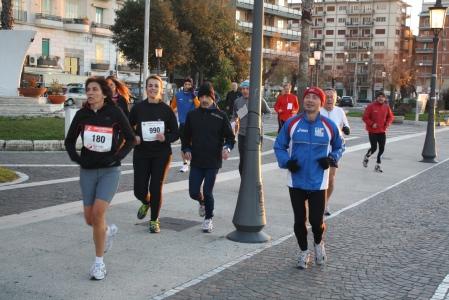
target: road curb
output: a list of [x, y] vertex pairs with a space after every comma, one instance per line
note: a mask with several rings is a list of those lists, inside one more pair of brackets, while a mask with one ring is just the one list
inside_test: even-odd
[[[5, 140], [0, 140], [0, 151], [65, 151], [64, 140]], [[77, 143], [77, 150], [81, 150], [81, 143]]]
[[7, 186], [21, 183], [27, 181], [29, 178], [29, 176], [21, 172], [15, 171], [14, 171], [19, 178], [15, 180], [10, 182], [2, 183], [1, 182], [0, 187], [5, 186]]

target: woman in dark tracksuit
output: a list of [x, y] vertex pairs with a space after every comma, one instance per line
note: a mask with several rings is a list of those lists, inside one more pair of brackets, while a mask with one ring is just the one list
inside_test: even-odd
[[129, 116], [131, 126], [135, 128], [136, 135], [136, 145], [133, 157], [134, 177], [134, 193], [137, 199], [143, 202], [137, 213], [137, 219], [143, 219], [151, 206], [151, 217], [149, 225], [149, 229], [151, 233], [156, 233], [160, 232], [159, 212], [162, 204], [162, 187], [171, 159], [172, 152], [170, 144], [179, 138], [178, 126], [176, 117], [171, 108], [162, 101], [161, 93], [163, 84], [161, 78], [153, 75], [146, 80], [146, 92], [149, 98], [133, 106]]
[[[80, 165], [80, 183], [83, 199], [85, 220], [88, 225], [93, 227], [93, 237], [95, 245], [96, 259], [90, 271], [91, 279], [103, 280], [107, 272], [103, 260], [103, 254], [109, 250], [112, 244], [112, 239], [119, 229], [112, 223], [109, 227], [106, 223], [106, 211], [117, 189], [120, 175], [120, 161], [132, 150], [135, 137], [127, 119], [121, 110], [112, 101], [111, 91], [105, 79], [93, 77], [88, 79], [85, 84], [86, 88], [87, 100], [83, 106], [75, 115], [68, 132], [65, 142], [66, 149], [71, 159]], [[80, 156], [76, 150], [76, 142], [79, 135], [83, 142]]]

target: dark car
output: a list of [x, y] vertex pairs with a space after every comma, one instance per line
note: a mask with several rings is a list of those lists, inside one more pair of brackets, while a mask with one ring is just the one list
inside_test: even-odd
[[348, 106], [352, 107], [354, 106], [354, 102], [352, 97], [350, 96], [342, 96], [340, 102], [340, 106]]

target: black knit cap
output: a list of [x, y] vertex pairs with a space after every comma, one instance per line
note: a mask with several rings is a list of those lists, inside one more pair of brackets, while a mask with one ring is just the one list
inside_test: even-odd
[[377, 97], [382, 96], [386, 97], [385, 93], [382, 91], [377, 91], [375, 94], [375, 98], [379, 98]]
[[188, 77], [184, 79], [183, 83], [187, 82], [191, 83], [192, 87], [193, 85], [193, 79], [190, 77]]
[[213, 86], [210, 82], [205, 82], [207, 83], [203, 83], [199, 88], [198, 93], [198, 98], [205, 95], [211, 97], [215, 102], [215, 94]]

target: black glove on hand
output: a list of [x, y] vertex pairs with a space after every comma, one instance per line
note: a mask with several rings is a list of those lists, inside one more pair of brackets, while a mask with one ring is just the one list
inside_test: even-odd
[[345, 125], [342, 129], [343, 133], [346, 135], [350, 135], [350, 128], [346, 126]]
[[299, 171], [300, 167], [298, 164], [296, 159], [289, 159], [291, 160], [287, 161], [287, 169], [292, 173], [297, 173], [295, 172]]
[[322, 169], [324, 170], [328, 169], [332, 160], [330, 157], [325, 157], [318, 159], [318, 162]]

